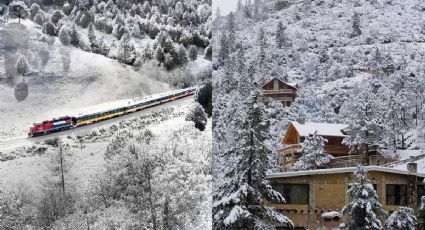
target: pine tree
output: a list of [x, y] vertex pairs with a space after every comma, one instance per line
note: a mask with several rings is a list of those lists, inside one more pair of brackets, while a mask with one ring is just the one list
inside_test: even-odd
[[236, 114], [234, 114], [236, 133], [234, 147], [222, 153], [224, 157], [228, 158], [229, 167], [225, 170], [225, 176], [218, 188], [217, 194], [215, 194], [213, 207], [214, 229], [273, 229], [272, 224], [277, 223], [293, 227], [293, 223], [287, 218], [273, 208], [264, 205], [264, 200], [275, 201], [283, 201], [283, 197], [277, 192], [272, 189], [269, 183], [266, 179], [266, 172], [271, 165], [268, 158], [270, 151], [265, 145], [266, 137], [268, 129], [268, 124], [262, 99], [261, 91], [256, 87], [242, 107], [241, 105]]
[[276, 29], [276, 35], [275, 42], [276, 40], [276, 45], [278, 48], [282, 48], [285, 44], [286, 42], [286, 38], [284, 30], [283, 24], [280, 20], [279, 22]]
[[218, 56], [218, 64], [223, 65], [224, 65], [226, 61], [228, 61], [230, 50], [228, 38], [225, 33], [223, 33], [220, 38], [220, 44]]
[[204, 131], [207, 121], [207, 116], [202, 106], [197, 102], [195, 102], [194, 105], [186, 116], [186, 118], [184, 118], [188, 121], [191, 121], [195, 123], [195, 127], [201, 131]]
[[257, 44], [259, 49], [258, 56], [258, 62], [259, 68], [261, 68], [262, 70], [264, 63], [265, 65], [266, 53], [265, 51], [267, 43], [267, 39], [265, 35], [265, 32], [263, 28], [260, 28], [257, 39]]
[[61, 43], [66, 46], [70, 44], [71, 37], [70, 37], [68, 28], [66, 26], [62, 26], [60, 30], [59, 31], [58, 36]]
[[425, 220], [425, 196], [423, 196], [420, 198], [421, 200], [417, 213], [417, 215], [419, 220], [422, 221], [422, 224]]
[[237, 5], [237, 10], [240, 11], [241, 11], [243, 7], [242, 0], [238, 0]]
[[165, 54], [163, 48], [160, 46], [158, 46], [155, 51], [155, 56], [156, 60], [160, 63], [163, 63], [165, 60]]
[[16, 72], [22, 76], [25, 76], [29, 71], [29, 65], [28, 61], [24, 55], [20, 55], [20, 56], [17, 62], [15, 68], [16, 66]]
[[9, 4], [9, 16], [12, 18], [18, 18], [19, 20], [19, 24], [21, 19], [25, 19], [30, 16], [30, 12], [26, 4], [22, 1], [14, 1]]
[[354, 15], [353, 14], [352, 23], [352, 28], [353, 30], [351, 35], [350, 36], [351, 38], [356, 37], [361, 35], [360, 22], [360, 16], [356, 11]]
[[191, 61], [195, 61], [197, 59], [198, 51], [196, 47], [196, 46], [193, 45], [189, 47], [188, 54], [189, 58]]
[[239, 74], [243, 76], [245, 74], [246, 68], [246, 61], [245, 52], [243, 47], [241, 43], [240, 42], [237, 46], [236, 57], [236, 70]]
[[234, 51], [235, 47], [236, 35], [236, 31], [235, 16], [233, 12], [230, 12], [228, 16], [227, 17], [227, 21], [226, 28], [228, 32], [228, 36], [229, 48], [231, 52]]
[[177, 55], [177, 63], [175, 64], [180, 65], [187, 64], [188, 62], [188, 58], [186, 48], [182, 45], [180, 45], [177, 49], [176, 51]]
[[363, 163], [367, 163], [369, 156], [369, 146], [379, 144], [383, 139], [384, 123], [383, 125], [384, 111], [384, 107], [379, 92], [374, 93], [374, 84], [370, 82], [364, 82], [362, 88], [356, 88], [359, 93], [350, 97], [346, 103], [342, 106], [340, 115], [341, 115], [349, 126], [346, 130], [348, 136], [344, 138], [343, 143], [349, 146], [353, 152], [357, 151], [363, 154]]
[[88, 37], [91, 44], [94, 44], [96, 40], [96, 36], [95, 29], [93, 23], [90, 23], [88, 29]]
[[342, 213], [349, 218], [348, 223], [348, 230], [368, 229], [369, 230], [378, 230], [382, 229], [382, 225], [378, 217], [385, 217], [386, 213], [385, 211], [379, 202], [377, 194], [367, 176], [367, 173], [363, 167], [359, 166], [354, 172], [354, 182], [350, 183], [347, 193], [351, 200], [348, 204], [343, 207]]
[[404, 207], [399, 207], [399, 209], [391, 214], [385, 222], [385, 229], [388, 230], [416, 230], [417, 220], [415, 216], [414, 215], [414, 211], [412, 208]]
[[132, 65], [135, 62], [136, 56], [135, 48], [133, 42], [130, 37], [128, 33], [125, 33], [122, 38], [119, 44], [118, 51], [118, 59], [123, 62], [123, 63]]
[[78, 47], [80, 42], [80, 37], [78, 36], [80, 36], [77, 30], [76, 31], [75, 23], [72, 28], [72, 29], [69, 34], [71, 39], [70, 42], [70, 44], [76, 47]]
[[293, 168], [295, 170], [306, 170], [315, 169], [319, 166], [329, 163], [333, 156], [329, 154], [324, 151], [324, 147], [327, 140], [320, 136], [319, 136], [316, 131], [313, 135], [306, 137], [303, 143], [301, 144], [302, 148], [302, 155], [299, 159], [294, 165]]

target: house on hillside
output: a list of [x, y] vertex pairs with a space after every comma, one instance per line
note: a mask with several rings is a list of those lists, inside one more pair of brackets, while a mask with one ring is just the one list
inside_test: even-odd
[[[321, 214], [332, 211], [341, 211], [345, 204], [349, 203], [349, 198], [347, 192], [349, 185], [354, 179], [353, 172], [356, 167], [346, 167], [348, 168], [328, 169], [323, 169], [269, 174], [267, 177], [274, 189], [279, 192], [284, 196], [286, 203], [268, 203], [293, 221], [297, 229], [316, 229], [320, 226]], [[420, 201], [420, 197], [425, 195], [424, 174], [415, 172], [417, 167], [416, 163], [410, 163], [408, 167], [409, 171], [405, 171], [378, 166], [365, 166], [369, 177], [378, 196], [379, 201], [385, 210], [389, 212], [396, 210], [401, 206], [406, 206], [416, 209]], [[282, 226], [276, 229], [287, 229]], [[342, 222], [347, 221], [343, 217]]]
[[350, 153], [349, 147], [343, 144], [343, 140], [346, 136], [344, 130], [349, 126], [345, 124], [319, 123], [315, 122], [306, 122], [302, 118], [297, 121], [290, 122], [286, 133], [283, 139], [284, 147], [278, 151], [278, 158], [277, 156], [278, 163], [284, 171], [287, 171], [298, 159], [302, 155], [301, 146], [307, 136], [312, 135], [316, 132], [320, 136], [327, 140], [323, 150], [335, 157], [326, 167], [332, 167], [332, 168], [353, 166], [358, 164], [375, 165], [382, 165], [394, 161], [393, 159], [386, 158], [379, 153], [377, 148], [373, 146], [370, 146], [369, 151], [370, 156], [367, 159], [361, 154]]
[[265, 83], [262, 87], [263, 88], [264, 102], [267, 105], [269, 102], [271, 97], [272, 98], [281, 102], [284, 107], [289, 107], [295, 99], [297, 92], [298, 88], [298, 84], [294, 83], [286, 83], [278, 78], [276, 77], [275, 77]]

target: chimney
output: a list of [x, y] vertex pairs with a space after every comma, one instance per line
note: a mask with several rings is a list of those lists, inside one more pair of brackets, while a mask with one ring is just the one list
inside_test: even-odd
[[303, 117], [299, 117], [297, 120], [298, 123], [304, 125], [305, 123], [305, 118]]
[[408, 171], [413, 173], [417, 173], [417, 163], [412, 161], [412, 159], [409, 160], [411, 161], [407, 163], [407, 169]]

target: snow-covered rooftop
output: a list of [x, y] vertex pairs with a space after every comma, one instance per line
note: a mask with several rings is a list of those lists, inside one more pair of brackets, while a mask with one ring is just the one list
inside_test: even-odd
[[[314, 175], [330, 174], [347, 173], [351, 173], [357, 168], [355, 167], [347, 167], [343, 168], [321, 169], [314, 170], [298, 171], [289, 172], [277, 173], [275, 173], [267, 175], [268, 178], [272, 178], [293, 177], [301, 176]], [[397, 169], [379, 166], [364, 166], [365, 170], [368, 171], [375, 171], [391, 173], [407, 175], [414, 175], [416, 176], [425, 178], [425, 174], [406, 171]]]
[[331, 211], [329, 212], [324, 213], [320, 216], [324, 219], [325, 218], [332, 218], [337, 217], [342, 218], [342, 214], [340, 212], [336, 211]]
[[271, 78], [265, 82], [264, 82], [263, 86], [267, 84], [275, 79], [276, 79], [282, 82], [283, 83], [288, 85], [296, 89], [298, 88], [298, 83], [292, 82], [291, 83], [283, 81], [283, 80], [278, 77], [275, 77], [275, 76]]
[[308, 136], [313, 134], [317, 131], [317, 135], [324, 136], [334, 136], [343, 137], [347, 136], [341, 131], [344, 129], [348, 127], [348, 125], [344, 124], [319, 123], [313, 122], [306, 122], [302, 124], [296, 121], [291, 122], [291, 123], [294, 127], [300, 136]]

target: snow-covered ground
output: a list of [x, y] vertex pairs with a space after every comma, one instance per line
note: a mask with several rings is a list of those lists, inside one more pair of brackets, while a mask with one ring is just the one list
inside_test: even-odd
[[[0, 108], [0, 120], [4, 121], [0, 129], [0, 138], [8, 138], [24, 135], [33, 122], [37, 122], [66, 114], [64, 112], [112, 101], [133, 98], [139, 99], [154, 94], [170, 91], [171, 87], [167, 84], [156, 80], [151, 71], [142, 69], [137, 71], [133, 68], [101, 55], [86, 52], [76, 48], [63, 46], [57, 38], [49, 37], [54, 40], [51, 44], [40, 40], [42, 36], [34, 23], [28, 20], [21, 21], [27, 28], [29, 35], [28, 40], [29, 50], [18, 50], [17, 52], [27, 52], [27, 58], [30, 64], [30, 70], [31, 74], [23, 79], [27, 84], [29, 89], [29, 94], [26, 100], [18, 102], [15, 98], [13, 88], [4, 83], [6, 76], [5, 70], [8, 64], [4, 58], [0, 60]], [[40, 59], [45, 59], [45, 64], [40, 64]], [[47, 56], [43, 51], [49, 51]], [[5, 33], [4, 27], [0, 32]]]
[[[157, 108], [130, 118], [115, 120], [107, 124], [79, 132], [62, 136], [62, 141], [71, 147], [65, 152], [69, 158], [72, 165], [71, 170], [72, 177], [77, 178], [79, 187], [84, 188], [90, 175], [97, 171], [104, 163], [103, 157], [110, 140], [117, 131], [130, 130], [150, 129], [153, 133], [158, 135], [162, 138], [170, 138], [165, 134], [181, 129], [185, 126], [190, 125], [190, 122], [185, 121], [185, 115], [192, 104], [193, 98], [191, 97], [169, 106], [164, 105]], [[39, 191], [43, 178], [47, 176], [49, 161], [55, 149], [47, 145], [47, 149], [42, 153], [30, 153], [26, 156], [18, 157], [12, 160], [0, 161], [0, 178], [2, 178], [2, 182], [0, 186], [20, 185], [24, 185], [35, 191]], [[20, 144], [9, 149], [3, 154], [9, 154], [26, 151], [34, 147], [46, 146], [43, 141], [38, 140], [33, 142], [28, 142], [24, 145]], [[207, 131], [201, 133], [207, 138], [211, 138], [211, 132]], [[81, 146], [77, 136], [84, 137], [83, 149]], [[206, 130], [211, 130], [211, 120], [208, 120], [208, 125]], [[92, 134], [97, 132], [97, 136]]]

